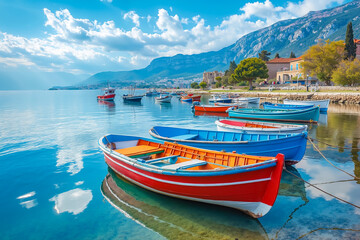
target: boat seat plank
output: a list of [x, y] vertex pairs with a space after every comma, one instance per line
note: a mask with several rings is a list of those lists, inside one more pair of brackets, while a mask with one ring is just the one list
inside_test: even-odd
[[199, 166], [205, 165], [208, 163], [205, 161], [195, 159], [193, 160], [192, 160], [175, 164], [167, 165], [168, 166], [163, 166], [162, 169], [172, 170], [185, 169], [194, 167]]
[[140, 157], [149, 155], [156, 154], [164, 152], [164, 149], [156, 147], [144, 145], [141, 145], [132, 147], [126, 148], [113, 150], [121, 154], [125, 155], [129, 157]]
[[158, 158], [148, 160], [144, 160], [140, 159], [140, 161], [145, 163], [150, 164], [157, 162], [164, 161], [164, 160], [168, 160], [171, 162], [169, 163], [176, 162], [177, 158], [181, 156], [179, 155], [171, 155], [173, 156], [169, 156]]
[[171, 138], [178, 140], [192, 140], [198, 137], [198, 134], [183, 134], [185, 135], [180, 135], [174, 136]]

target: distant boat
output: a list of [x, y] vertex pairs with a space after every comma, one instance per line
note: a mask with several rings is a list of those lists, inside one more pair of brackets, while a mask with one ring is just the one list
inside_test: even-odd
[[204, 105], [193, 105], [193, 109], [196, 111], [203, 112], [223, 113], [226, 113], [228, 109], [236, 109], [237, 107], [222, 106]]
[[149, 130], [149, 134], [153, 137], [166, 141], [174, 142], [198, 148], [219, 151], [243, 153], [251, 155], [262, 156], [275, 156], [279, 153], [284, 154], [286, 163], [289, 164], [294, 164], [300, 161], [303, 157], [305, 153], [307, 140], [307, 132], [282, 134], [276, 133], [261, 133], [253, 134], [245, 132], [241, 133], [237, 132], [217, 131], [213, 131], [197, 129], [192, 129], [156, 126]]
[[145, 96], [156, 96], [160, 94], [160, 93], [155, 90], [153, 90], [149, 89], [145, 94]]
[[284, 104], [302, 105], [309, 106], [319, 106], [320, 108], [320, 112], [327, 112], [328, 106], [330, 102], [330, 100], [329, 99], [323, 100], [306, 100], [302, 101], [294, 100], [285, 99], [283, 102], [284, 102]]
[[262, 104], [265, 110], [266, 109], [271, 109], [275, 110], [277, 109], [294, 110], [298, 110], [310, 108], [314, 106], [315, 105], [300, 105], [284, 104], [274, 103], [266, 102], [265, 102], [263, 103]]
[[222, 120], [216, 120], [215, 123], [219, 131], [241, 132], [252, 133], [300, 133], [307, 130], [307, 125], [300, 125], [266, 122], [249, 121], [243, 120], [234, 120], [224, 119]]
[[233, 98], [233, 101], [236, 102], [248, 103], [257, 104], [260, 102], [260, 98], [258, 97], [242, 97], [240, 98]]
[[302, 122], [317, 123], [320, 114], [319, 107], [311, 107], [311, 108], [299, 110], [281, 110], [259, 109], [242, 109], [232, 110], [228, 112], [230, 118], [237, 118], [246, 119], [259, 120], [274, 121], [297, 122]]
[[224, 95], [213, 95], [215, 96], [211, 96], [213, 97], [209, 99], [209, 102], [218, 103], [231, 103], [232, 101], [232, 99], [227, 97]]
[[135, 95], [135, 88], [131, 87], [130, 87], [129, 91], [130, 93], [128, 94], [124, 94], [123, 97], [124, 102], [140, 102], [142, 99], [143, 95]]
[[237, 103], [214, 103], [215, 106], [226, 106], [230, 107], [243, 108], [247, 106], [247, 103], [243, 103], [239, 102]]
[[171, 98], [173, 98], [169, 95], [160, 95], [159, 97], [155, 97], [155, 100], [156, 102], [169, 103], [171, 102]]
[[115, 95], [115, 88], [108, 87], [103, 89], [104, 93], [101, 95], [97, 96], [98, 101], [99, 100], [108, 101], [113, 101], [115, 97], [116, 93]]
[[189, 94], [185, 96], [180, 97], [182, 98], [180, 99], [185, 102], [189, 102], [200, 101], [201, 99], [201, 95], [196, 95], [194, 96], [193, 94]]
[[272, 207], [277, 197], [285, 157], [281, 153], [274, 157], [260, 157], [241, 154], [219, 152], [190, 147], [174, 143], [158, 141], [139, 137], [119, 135], [107, 135], [99, 139], [99, 145], [104, 154], [106, 164], [119, 175], [131, 182], [146, 189], [172, 197], [225, 206], [241, 210], [255, 218], [264, 216]]

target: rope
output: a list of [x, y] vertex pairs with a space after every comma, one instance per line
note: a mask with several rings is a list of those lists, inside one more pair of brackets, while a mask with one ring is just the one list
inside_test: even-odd
[[286, 171], [290, 174], [306, 183], [310, 186], [311, 186], [324, 193], [338, 200], [348, 204], [359, 209], [360, 209], [360, 206], [354, 204], [349, 202], [334, 195], [325, 191], [310, 183], [298, 176], [294, 174], [285, 168], [284, 171]]
[[312, 140], [312, 141], [316, 141], [318, 142], [334, 148], [338, 148], [349, 149], [356, 150], [360, 150], [360, 148], [356, 147], [342, 147], [334, 145], [329, 144], [325, 142], [312, 138], [308, 138]]
[[317, 150], [324, 159], [334, 167], [339, 170], [352, 177], [356, 179], [360, 180], [360, 178], [356, 177], [356, 176], [341, 169], [337, 167], [326, 158], [323, 154], [313, 142], [309, 136], [308, 139], [315, 149], [316, 150]]
[[337, 228], [336, 227], [334, 228], [318, 228], [311, 231], [305, 234], [304, 234], [297, 238], [297, 240], [305, 237], [311, 234], [312, 233], [313, 233], [320, 230], [332, 230], [343, 231], [347, 231], [360, 232], [360, 230], [354, 229]]

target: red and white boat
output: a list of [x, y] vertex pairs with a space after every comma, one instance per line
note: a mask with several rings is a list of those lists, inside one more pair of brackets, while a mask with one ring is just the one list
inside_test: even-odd
[[263, 216], [272, 208], [277, 196], [285, 157], [280, 153], [275, 157], [260, 157], [241, 154], [220, 152], [196, 148], [169, 142], [165, 142], [132, 136], [116, 135], [107, 135], [99, 139], [99, 145], [104, 154], [106, 164], [122, 177], [139, 186], [155, 192], [173, 197], [230, 207], [241, 210], [256, 218]]
[[103, 95], [96, 96], [98, 100], [113, 101], [115, 97], [115, 88], [114, 88], [109, 87], [102, 90], [104, 91]]
[[237, 107], [222, 106], [204, 105], [193, 105], [193, 109], [196, 111], [203, 112], [207, 112], [222, 113], [226, 113], [228, 109], [236, 109]]
[[180, 99], [185, 102], [191, 102], [200, 101], [201, 99], [201, 95], [197, 95], [189, 94], [185, 96], [180, 97], [182, 98]]

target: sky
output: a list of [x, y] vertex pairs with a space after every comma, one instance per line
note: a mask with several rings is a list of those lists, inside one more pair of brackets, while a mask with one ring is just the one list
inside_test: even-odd
[[154, 58], [179, 54], [193, 54], [219, 50], [234, 43], [242, 36], [258, 29], [263, 28], [281, 20], [301, 17], [309, 12], [337, 6], [348, 2], [351, 0], [261, 0], [257, 1], [241, 0], [234, 1], [228, 0], [217, 1], [207, 0], [139, 0], [135, 1], [113, 0], [61, 0], [57, 1], [35, 0], [0, 0], [0, 85], [2, 76], [8, 72], [20, 74], [24, 77], [32, 73], [57, 73], [77, 75], [82, 77], [105, 71], [117, 71], [139, 69], [147, 66]]

